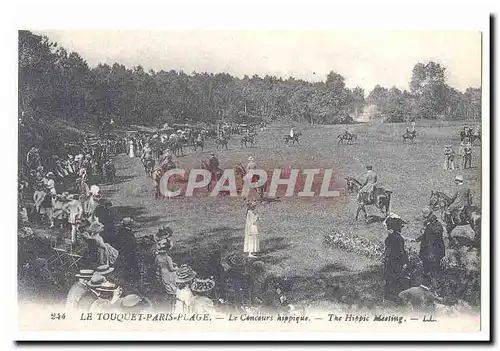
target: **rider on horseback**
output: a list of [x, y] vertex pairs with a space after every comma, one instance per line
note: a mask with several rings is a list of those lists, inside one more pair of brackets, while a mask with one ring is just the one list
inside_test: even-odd
[[377, 183], [377, 174], [372, 170], [372, 166], [367, 164], [366, 169], [367, 167], [367, 172], [364, 177], [365, 179], [363, 185], [358, 194], [358, 199], [366, 203], [372, 203], [373, 201], [372, 195], [375, 188], [375, 184]]
[[219, 171], [219, 160], [216, 158], [214, 152], [210, 153], [210, 157], [208, 161], [208, 167], [212, 177], [212, 179], [216, 179], [215, 175], [217, 171], [218, 169]]
[[463, 178], [460, 174], [455, 177], [455, 184], [457, 185], [457, 189], [451, 199], [451, 203], [448, 207], [447, 212], [451, 217], [455, 224], [459, 225], [460, 223], [464, 222], [464, 218], [466, 215], [467, 211], [469, 211], [472, 204], [472, 198], [470, 190], [463, 185]]

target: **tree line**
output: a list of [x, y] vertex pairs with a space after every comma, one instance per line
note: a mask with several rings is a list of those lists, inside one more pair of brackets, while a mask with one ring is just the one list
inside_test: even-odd
[[102, 64], [92, 67], [77, 53], [67, 51], [45, 36], [36, 35], [29, 31], [19, 31], [19, 96], [20, 110], [35, 119], [46, 120], [56, 117], [75, 124], [86, 123], [101, 127], [111, 119], [118, 125], [139, 124], [158, 127], [166, 123], [212, 123], [223, 120], [241, 123], [258, 121], [291, 123], [304, 122], [315, 124], [349, 123], [361, 115], [367, 106], [375, 107], [374, 118], [380, 118], [390, 122], [400, 122], [415, 119], [454, 119], [479, 118], [481, 111], [481, 90], [470, 88], [463, 93], [447, 85], [445, 78], [445, 68], [434, 62], [415, 64], [408, 91], [376, 85], [365, 100], [365, 91], [359, 87], [348, 89], [343, 76], [333, 71], [328, 74], [324, 82], [309, 82], [291, 77], [287, 79], [271, 76], [234, 77], [226, 73], [186, 73], [174, 70], [146, 71], [140, 66], [128, 68], [118, 62], [112, 65]]

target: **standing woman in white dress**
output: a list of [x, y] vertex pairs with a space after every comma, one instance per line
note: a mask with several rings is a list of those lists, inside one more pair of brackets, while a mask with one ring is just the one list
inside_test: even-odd
[[129, 156], [130, 158], [134, 158], [135, 157], [134, 152], [134, 145], [132, 140], [130, 140], [129, 143]]
[[257, 205], [257, 201], [248, 201], [247, 204], [247, 212], [245, 229], [244, 246], [244, 252], [248, 253], [248, 257], [257, 257], [253, 254], [260, 252], [260, 235], [258, 229], [258, 216], [255, 211]]

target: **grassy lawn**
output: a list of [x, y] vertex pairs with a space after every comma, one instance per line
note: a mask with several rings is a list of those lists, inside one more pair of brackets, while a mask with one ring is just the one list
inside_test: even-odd
[[[404, 236], [415, 237], [421, 225], [415, 218], [428, 203], [431, 190], [440, 190], [452, 194], [455, 174], [463, 174], [466, 185], [472, 189], [475, 203], [480, 203], [480, 147], [474, 147], [472, 169], [455, 171], [444, 171], [442, 167], [444, 158], [443, 151], [446, 144], [451, 144], [458, 152], [459, 140], [458, 132], [463, 122], [418, 122], [415, 144], [403, 144], [402, 136], [407, 124], [358, 124], [349, 126], [349, 130], [358, 135], [358, 142], [352, 145], [337, 145], [337, 135], [345, 131], [345, 126], [307, 126], [295, 128], [303, 132], [300, 145], [285, 146], [282, 137], [289, 132], [287, 127], [271, 127], [257, 135], [254, 149], [241, 147], [238, 136], [233, 136], [228, 150], [216, 150], [213, 141], [208, 142], [204, 152], [188, 150], [185, 156], [176, 159], [178, 168], [199, 168], [200, 160], [208, 157], [209, 152], [215, 151], [222, 168], [233, 168], [238, 163], [246, 164], [249, 156], [253, 156], [259, 168], [332, 168], [337, 186], [342, 189], [342, 196], [337, 198], [285, 198], [281, 201], [259, 206], [262, 255], [260, 259], [270, 265], [270, 269], [278, 275], [293, 280], [293, 300], [314, 300], [334, 298], [340, 289], [351, 289], [380, 297], [382, 283], [380, 262], [325, 246], [323, 239], [328, 232], [341, 231], [375, 240], [385, 240], [385, 229], [381, 223], [366, 224], [363, 220], [355, 221], [356, 204], [355, 195], [345, 194], [344, 176], [362, 177], [366, 164], [372, 164], [379, 177], [379, 184], [393, 191], [391, 210], [410, 223], [403, 231]], [[213, 275], [211, 262], [221, 255], [231, 252], [242, 252], [246, 209], [243, 199], [224, 197], [215, 198], [202, 195], [165, 200], [154, 200], [152, 181], [145, 176], [139, 158], [131, 159], [121, 154], [116, 160], [119, 183], [103, 187], [104, 194], [111, 199], [119, 217], [133, 215], [139, 224], [137, 236], [154, 233], [161, 224], [168, 224], [174, 231], [173, 259], [179, 264], [188, 263], [202, 276]], [[368, 214], [379, 215], [377, 208], [368, 208]]]

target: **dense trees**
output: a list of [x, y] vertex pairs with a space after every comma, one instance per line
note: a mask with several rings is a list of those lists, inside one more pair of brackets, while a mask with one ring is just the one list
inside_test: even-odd
[[373, 89], [367, 98], [367, 103], [376, 106], [375, 118], [381, 118], [390, 122], [400, 122], [415, 119], [439, 119], [448, 120], [471, 119], [479, 119], [481, 115], [481, 89], [468, 88], [464, 94], [446, 84], [445, 75], [445, 68], [434, 62], [418, 63], [414, 66], [411, 79], [409, 83], [410, 91], [401, 91], [394, 87], [388, 90], [378, 85]]
[[450, 119], [473, 118], [480, 116], [481, 92], [477, 89], [470, 89], [462, 93], [446, 85], [444, 67], [432, 62], [426, 64], [418, 63], [414, 68], [409, 91], [401, 91], [395, 88], [387, 89], [377, 85], [365, 100], [365, 93], [361, 87], [346, 88], [344, 77], [337, 72], [330, 72], [324, 82], [308, 82], [292, 78], [285, 79], [272, 76], [260, 77], [256, 75], [237, 78], [225, 73], [205, 73], [193, 72], [189, 75], [181, 71], [146, 71], [140, 66], [128, 68], [118, 63], [112, 65], [100, 64], [91, 68], [79, 54], [67, 51], [43, 36], [38, 36], [28, 31], [19, 31], [19, 92], [20, 110], [25, 113], [25, 118], [46, 119], [55, 117], [74, 123], [90, 123], [96, 126], [102, 126], [112, 118], [118, 125], [139, 124], [160, 126], [167, 122], [214, 122], [221, 119], [239, 122], [261, 120], [289, 123], [293, 121], [326, 124], [349, 122], [362, 113], [366, 105], [376, 105], [377, 114], [391, 121], [401, 121], [411, 118], [446, 118]]

